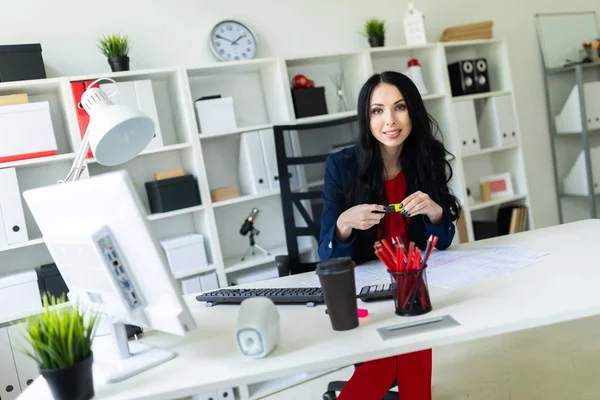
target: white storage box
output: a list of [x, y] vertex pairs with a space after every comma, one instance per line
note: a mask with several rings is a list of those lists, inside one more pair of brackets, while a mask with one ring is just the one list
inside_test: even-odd
[[51, 119], [49, 102], [36, 102], [34, 103], [0, 106], [0, 163], [56, 155], [57, 153], [57, 146]]
[[228, 131], [237, 129], [233, 102], [233, 98], [229, 97], [222, 98], [202, 99], [195, 100], [195, 103], [199, 127], [201, 133], [215, 133]]
[[175, 277], [191, 272], [196, 271], [200, 268], [208, 266], [204, 242], [203, 235], [199, 234], [190, 234], [161, 241], [161, 245], [165, 252], [172, 272]]
[[39, 310], [42, 306], [37, 277], [35, 270], [29, 270], [24, 272], [4, 276], [0, 277], [0, 321], [31, 311]]

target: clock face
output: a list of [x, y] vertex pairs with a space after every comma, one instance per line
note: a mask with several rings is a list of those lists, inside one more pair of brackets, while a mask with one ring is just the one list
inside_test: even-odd
[[256, 54], [257, 46], [257, 40], [255, 35], [248, 27], [237, 21], [228, 20], [218, 23], [213, 29], [209, 41], [211, 49], [217, 58], [225, 61], [246, 60], [254, 58]]

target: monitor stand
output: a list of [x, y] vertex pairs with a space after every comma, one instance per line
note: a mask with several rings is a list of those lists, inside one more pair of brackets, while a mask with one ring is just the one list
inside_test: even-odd
[[178, 354], [172, 351], [156, 347], [142, 343], [137, 340], [128, 341], [125, 324], [120, 322], [113, 322], [111, 325], [111, 331], [112, 341], [108, 337], [95, 338], [93, 347], [94, 355], [94, 371], [98, 376], [99, 379], [107, 383], [113, 383], [121, 381], [157, 366], [176, 357]]

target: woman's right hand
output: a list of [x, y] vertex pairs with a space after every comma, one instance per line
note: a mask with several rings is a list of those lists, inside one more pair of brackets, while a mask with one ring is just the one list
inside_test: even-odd
[[374, 204], [362, 204], [350, 208], [342, 213], [338, 218], [336, 224], [336, 237], [341, 241], [346, 241], [350, 236], [352, 232], [352, 229], [366, 230], [379, 223], [385, 215], [385, 206]]

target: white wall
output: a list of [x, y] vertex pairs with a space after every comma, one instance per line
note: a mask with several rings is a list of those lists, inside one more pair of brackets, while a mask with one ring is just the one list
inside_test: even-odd
[[[365, 19], [372, 16], [384, 17], [389, 23], [386, 45], [404, 44], [401, 20], [407, 0], [306, 0], [299, 2], [284, 0], [145, 0], [105, 0], [101, 2], [86, 2], [71, 0], [0, 0], [0, 44], [41, 42], [48, 76], [74, 75], [110, 71], [108, 64], [96, 47], [96, 38], [103, 33], [119, 31], [128, 34], [132, 42], [131, 69], [138, 69], [169, 66], [195, 66], [214, 61], [207, 47], [207, 36], [212, 26], [221, 19], [234, 18], [245, 21], [255, 29], [259, 36], [259, 57], [304, 55], [361, 49], [368, 46], [366, 40], [358, 34]], [[426, 16], [429, 41], [437, 41], [445, 27], [490, 19], [494, 20], [494, 37], [506, 39], [509, 47], [531, 195], [535, 227], [543, 227], [558, 223], [550, 146], [545, 108], [541, 64], [534, 27], [534, 14], [540, 12], [577, 11], [595, 10], [600, 15], [600, 2], [596, 0], [506, 0], [502, 1], [478, 0], [420, 0], [415, 2]], [[83, 5], [94, 4], [96, 11], [84, 10]]]

